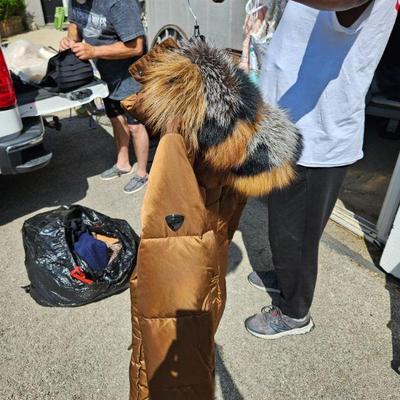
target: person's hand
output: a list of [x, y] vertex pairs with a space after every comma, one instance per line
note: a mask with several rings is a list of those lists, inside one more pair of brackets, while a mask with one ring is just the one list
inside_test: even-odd
[[176, 118], [178, 117], [174, 117], [170, 119], [169, 119], [166, 126], [166, 130], [165, 132], [166, 134], [171, 133], [178, 133], [179, 131], [180, 123], [180, 119]]
[[67, 37], [64, 37], [60, 42], [59, 46], [59, 50], [62, 51], [69, 49], [75, 44], [75, 41]]
[[95, 47], [90, 45], [87, 43], [78, 42], [80, 43], [74, 43], [71, 48], [75, 55], [81, 60], [89, 60], [95, 58], [96, 58], [96, 51]]

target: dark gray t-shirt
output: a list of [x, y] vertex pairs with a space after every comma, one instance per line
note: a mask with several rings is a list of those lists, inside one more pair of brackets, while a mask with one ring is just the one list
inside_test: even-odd
[[[140, 9], [136, 0], [89, 0], [85, 1], [69, 0], [69, 20], [77, 25], [80, 31], [82, 38], [89, 44], [95, 46], [112, 44], [119, 41], [126, 42], [133, 40], [145, 34], [140, 15]], [[128, 71], [129, 67], [137, 58], [122, 60], [97, 60], [96, 65], [100, 73], [103, 80], [108, 84], [110, 93], [110, 98], [116, 100], [121, 100], [131, 94], [139, 91], [140, 85], [130, 75]]]

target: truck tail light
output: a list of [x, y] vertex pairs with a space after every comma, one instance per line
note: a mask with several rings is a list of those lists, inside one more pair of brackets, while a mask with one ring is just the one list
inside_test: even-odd
[[0, 48], [0, 109], [5, 108], [14, 107], [16, 104], [16, 98], [14, 89], [12, 81], [5, 59]]

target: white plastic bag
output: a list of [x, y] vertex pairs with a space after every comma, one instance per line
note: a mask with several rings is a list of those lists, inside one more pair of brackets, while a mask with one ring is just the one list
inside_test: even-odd
[[24, 82], [32, 82], [38, 84], [46, 74], [48, 62], [49, 59], [57, 53], [53, 50], [33, 43], [25, 40], [19, 40], [7, 46], [4, 52], [7, 64], [10, 70], [21, 78]]
[[249, 73], [251, 79], [256, 83], [261, 66], [263, 60], [270, 44], [274, 33], [282, 16], [288, 0], [249, 0], [246, 6], [246, 13], [247, 15], [244, 27], [244, 37], [242, 57], [241, 67]]

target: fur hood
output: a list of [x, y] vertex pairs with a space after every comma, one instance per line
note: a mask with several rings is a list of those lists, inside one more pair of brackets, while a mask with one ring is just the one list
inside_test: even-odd
[[225, 51], [211, 46], [201, 41], [185, 42], [178, 47], [174, 41], [167, 41], [154, 49], [131, 67], [129, 72], [143, 85], [140, 94], [124, 100], [123, 105], [130, 112], [138, 117], [155, 132], [162, 134], [168, 125], [174, 122], [178, 124], [180, 134], [184, 137], [187, 148], [203, 159], [212, 170], [225, 176], [228, 184], [246, 196], [257, 196], [266, 194], [276, 188], [281, 188], [289, 184], [295, 176], [294, 167], [302, 151], [302, 138], [297, 129], [282, 110], [268, 105], [263, 102], [260, 92], [247, 76], [233, 61]]

